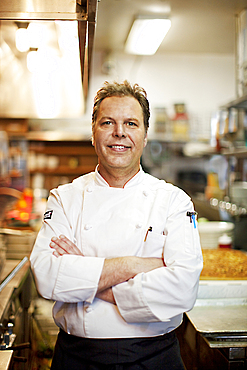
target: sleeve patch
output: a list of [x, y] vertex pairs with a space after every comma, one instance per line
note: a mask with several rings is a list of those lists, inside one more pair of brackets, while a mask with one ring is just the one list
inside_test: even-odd
[[46, 211], [44, 215], [44, 220], [49, 219], [51, 219], [52, 218], [53, 210], [48, 210], [50, 211]]

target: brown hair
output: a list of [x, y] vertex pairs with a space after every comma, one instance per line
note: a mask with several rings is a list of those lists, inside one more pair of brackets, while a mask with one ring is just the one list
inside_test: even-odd
[[115, 82], [111, 83], [105, 80], [103, 87], [99, 89], [94, 99], [94, 103], [92, 117], [92, 129], [94, 133], [94, 130], [96, 121], [99, 108], [101, 103], [105, 98], [110, 97], [116, 96], [123, 97], [127, 96], [134, 97], [138, 101], [141, 106], [143, 112], [144, 122], [145, 131], [147, 132], [149, 125], [150, 112], [149, 103], [147, 99], [147, 95], [145, 90], [137, 84], [132, 85], [126, 80], [122, 83]]

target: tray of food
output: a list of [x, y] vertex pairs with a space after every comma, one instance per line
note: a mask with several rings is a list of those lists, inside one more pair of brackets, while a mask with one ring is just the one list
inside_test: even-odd
[[200, 280], [247, 280], [247, 254], [239, 250], [218, 248], [219, 249], [204, 249], [202, 250], [204, 265], [203, 269], [201, 273]]

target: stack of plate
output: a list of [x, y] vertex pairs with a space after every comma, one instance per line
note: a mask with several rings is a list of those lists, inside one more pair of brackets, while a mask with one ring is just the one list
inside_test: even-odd
[[5, 229], [1, 229], [1, 231], [0, 232], [4, 234], [6, 243], [6, 258], [9, 259], [21, 259], [26, 256], [29, 256], [35, 240], [37, 233], [31, 230], [25, 230]]
[[218, 248], [218, 243], [220, 236], [226, 234], [232, 238], [233, 241], [234, 224], [230, 222], [229, 222], [207, 221], [209, 222], [199, 222], [198, 224], [199, 236], [200, 234], [201, 247], [204, 249], [214, 249]]

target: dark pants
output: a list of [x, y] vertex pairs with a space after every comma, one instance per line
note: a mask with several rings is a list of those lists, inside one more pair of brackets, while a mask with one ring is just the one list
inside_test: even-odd
[[96, 339], [81, 338], [68, 334], [61, 330], [58, 336], [51, 368], [51, 370], [184, 370], [180, 354], [179, 344], [175, 333], [173, 332], [161, 336], [148, 338]]

